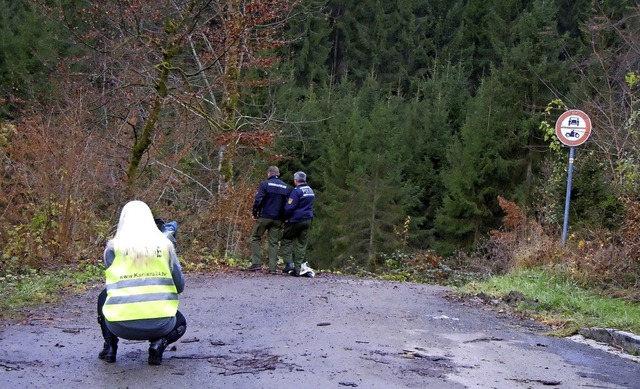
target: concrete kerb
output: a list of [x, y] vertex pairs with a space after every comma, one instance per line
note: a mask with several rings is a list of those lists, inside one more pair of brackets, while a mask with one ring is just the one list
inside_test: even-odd
[[584, 337], [602, 343], [608, 344], [619, 348], [632, 355], [636, 356], [640, 355], [640, 336], [628, 332], [615, 330], [616, 329], [602, 328], [584, 328], [579, 330], [579, 334]]

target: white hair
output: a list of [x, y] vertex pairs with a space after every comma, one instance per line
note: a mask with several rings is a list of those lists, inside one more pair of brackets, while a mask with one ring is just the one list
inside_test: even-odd
[[305, 173], [301, 171], [297, 171], [299, 172], [294, 173], [294, 180], [298, 181], [299, 182], [306, 183], [306, 181], [307, 177]]
[[165, 249], [169, 252], [169, 258], [175, 255], [175, 248], [171, 242], [158, 228], [154, 220], [153, 215], [149, 207], [144, 202], [137, 200], [126, 203], [121, 212], [116, 234], [108, 243], [112, 245], [114, 250], [122, 252], [134, 261], [143, 263], [155, 257], [155, 253], [158, 248]]

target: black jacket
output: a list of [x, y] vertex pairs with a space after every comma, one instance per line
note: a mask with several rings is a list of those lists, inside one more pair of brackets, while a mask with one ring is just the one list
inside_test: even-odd
[[302, 183], [291, 191], [286, 206], [285, 204], [284, 218], [291, 223], [296, 223], [307, 220], [313, 219], [314, 215], [313, 210], [313, 205], [315, 198], [315, 193], [306, 183]]
[[286, 184], [277, 176], [271, 176], [260, 184], [257, 193], [256, 192], [253, 208], [253, 216], [256, 217], [278, 220], [283, 220], [284, 216], [284, 206], [290, 191], [290, 187]]

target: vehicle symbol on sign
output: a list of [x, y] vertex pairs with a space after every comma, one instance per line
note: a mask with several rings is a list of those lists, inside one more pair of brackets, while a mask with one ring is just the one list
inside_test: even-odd
[[587, 114], [582, 111], [576, 109], [572, 109], [564, 112], [558, 119], [556, 122], [555, 131], [557, 137], [564, 145], [572, 147], [582, 144], [589, 138], [592, 128], [591, 122]]

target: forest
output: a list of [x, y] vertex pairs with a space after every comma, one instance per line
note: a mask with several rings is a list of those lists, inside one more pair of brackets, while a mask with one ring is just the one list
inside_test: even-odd
[[[594, 273], [616, 286], [633, 287], [640, 282], [639, 114], [640, 84], [640, 5], [631, 0], [172, 0], [0, 0], [0, 255], [0, 274], [100, 263], [105, 241], [112, 236], [122, 204], [134, 198], [147, 202], [158, 217], [179, 222], [179, 252], [187, 270], [209, 269], [220, 265], [246, 263], [250, 252], [251, 207], [257, 186], [271, 164], [280, 167], [283, 180], [292, 184], [295, 171], [305, 171], [317, 196], [308, 260], [315, 269], [372, 273], [409, 268], [418, 273], [440, 272], [452, 263], [499, 272], [518, 266], [553, 263], [569, 267], [587, 279]], [[567, 247], [561, 244], [570, 149], [559, 142], [554, 129], [558, 117], [569, 108], [587, 112], [594, 126], [587, 142], [575, 148]]]

